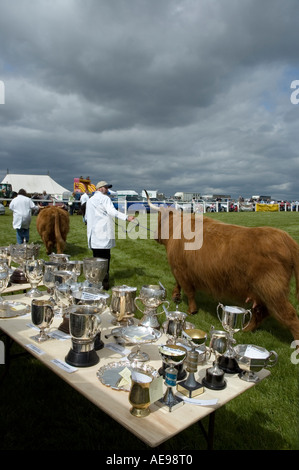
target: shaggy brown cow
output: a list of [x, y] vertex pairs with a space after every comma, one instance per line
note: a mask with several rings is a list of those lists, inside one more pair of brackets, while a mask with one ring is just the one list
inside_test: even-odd
[[67, 235], [69, 231], [69, 215], [67, 211], [59, 207], [55, 206], [50, 206], [43, 208], [41, 208], [36, 221], [37, 226], [37, 230], [42, 239], [46, 249], [48, 255], [52, 253], [55, 249], [55, 245], [58, 254], [63, 253], [66, 241]]
[[[188, 311], [191, 315], [197, 312], [195, 297], [196, 290], [209, 292], [216, 300], [234, 300], [241, 304], [252, 301], [252, 319], [246, 330], [254, 330], [266, 316], [271, 315], [290, 330], [295, 340], [299, 340], [299, 319], [295, 309], [289, 300], [289, 288], [291, 277], [295, 274], [296, 284], [296, 295], [299, 300], [299, 245], [284, 231], [269, 227], [245, 227], [223, 223], [207, 217], [203, 217], [203, 243], [201, 248], [196, 250], [186, 250], [184, 245], [187, 240], [182, 237], [176, 240], [172, 233], [182, 222], [182, 213], [160, 207], [153, 206], [148, 197], [148, 202], [151, 208], [159, 211], [157, 241], [165, 246], [170, 267], [177, 283], [173, 291], [173, 300], [179, 301], [182, 287], [188, 299]], [[169, 221], [169, 236], [165, 238], [161, 236], [163, 225]], [[195, 219], [192, 213], [190, 229], [194, 233]]]

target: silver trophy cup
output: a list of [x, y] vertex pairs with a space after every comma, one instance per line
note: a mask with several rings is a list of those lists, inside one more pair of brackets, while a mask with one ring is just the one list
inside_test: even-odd
[[159, 401], [159, 405], [168, 407], [169, 411], [172, 411], [174, 408], [183, 403], [182, 399], [174, 395], [173, 389], [176, 385], [177, 380], [181, 380], [181, 376], [185, 377], [186, 373], [183, 371], [182, 367], [187, 354], [187, 350], [183, 347], [175, 344], [171, 345], [166, 344], [159, 347], [159, 352], [163, 362], [163, 368], [159, 370], [160, 375], [162, 375], [165, 379], [165, 384], [167, 387], [166, 391], [163, 397]]
[[100, 258], [92, 257], [94, 258], [83, 258], [83, 270], [84, 276], [86, 280], [90, 285], [90, 287], [102, 288], [102, 283], [107, 273], [108, 267], [108, 260]]
[[83, 261], [79, 260], [70, 260], [66, 262], [66, 267], [64, 268], [68, 271], [69, 271], [73, 272], [76, 278], [76, 280], [79, 278], [82, 273], [83, 267]]
[[117, 286], [112, 288], [112, 294], [111, 298], [110, 311], [114, 318], [112, 321], [113, 324], [122, 325], [129, 325], [134, 323], [133, 319], [136, 309], [134, 301], [136, 297], [137, 288], [124, 285], [122, 286]]
[[[142, 319], [140, 320], [139, 325], [154, 328], [159, 328], [160, 325], [157, 319], [157, 315], [163, 313], [163, 310], [160, 312], [157, 311], [158, 307], [163, 304], [167, 309], [169, 306], [169, 302], [165, 300], [166, 296], [166, 292], [163, 286], [161, 285], [146, 285], [142, 286], [139, 296], [134, 301], [137, 308], [143, 315]], [[137, 305], [140, 300], [144, 307], [144, 311]]]
[[222, 355], [227, 349], [229, 338], [229, 336], [227, 332], [219, 330], [215, 330], [212, 326], [210, 333], [210, 350], [215, 356], [215, 360], [212, 367], [207, 369], [205, 377], [202, 382], [208, 388], [214, 390], [223, 390], [226, 386], [226, 382], [224, 379], [224, 371], [219, 367], [218, 363], [219, 359], [219, 355]]
[[9, 249], [12, 261], [20, 265], [19, 267], [14, 270], [12, 275], [10, 279], [11, 283], [16, 284], [20, 284], [28, 282], [25, 272], [25, 264], [26, 260], [37, 259], [39, 254], [40, 245], [36, 244], [30, 244], [22, 243], [24, 244], [10, 245]]
[[278, 357], [277, 353], [274, 351], [269, 351], [262, 347], [254, 345], [246, 344], [240, 344], [235, 347], [235, 350], [239, 366], [241, 370], [239, 377], [243, 380], [249, 382], [258, 382], [260, 379], [257, 374], [260, 370], [266, 367], [273, 367], [277, 363]]
[[88, 305], [78, 305], [70, 307], [69, 322], [69, 329], [72, 341], [72, 347], [65, 359], [68, 364], [78, 367], [86, 367], [94, 365], [98, 363], [99, 359], [94, 347], [96, 335], [100, 332], [101, 321], [100, 314], [100, 310], [96, 307]]
[[101, 314], [109, 305], [110, 295], [107, 293], [105, 293], [101, 290], [90, 287], [80, 287], [77, 289], [72, 289], [72, 294], [73, 304], [78, 305], [83, 305], [81, 304], [90, 305], [96, 307], [100, 310]]
[[54, 294], [55, 282], [54, 272], [59, 270], [59, 264], [56, 262], [44, 262], [44, 266], [43, 283], [47, 288], [48, 291], [51, 296]]
[[159, 347], [159, 352], [162, 359], [162, 366], [159, 370], [159, 374], [165, 377], [166, 370], [169, 365], [173, 365], [177, 370], [177, 379], [182, 380], [186, 378], [186, 372], [184, 369], [184, 361], [186, 357], [187, 353], [187, 349], [181, 345], [173, 344], [167, 344]]
[[60, 270], [64, 270], [66, 269], [66, 265], [70, 258], [70, 255], [66, 254], [59, 254], [53, 253], [49, 255], [49, 258], [50, 262], [54, 262], [59, 264], [59, 268]]
[[0, 308], [1, 310], [5, 310], [5, 304], [1, 295], [1, 294], [6, 288], [9, 282], [10, 273], [9, 268], [7, 264], [6, 260], [1, 259], [0, 262]]
[[33, 298], [42, 296], [42, 292], [38, 290], [38, 288], [37, 287], [43, 278], [44, 270], [44, 261], [42, 260], [35, 259], [33, 260], [27, 260], [25, 264], [26, 271], [26, 275], [31, 287], [31, 289], [26, 292], [26, 296]]
[[49, 300], [43, 300], [33, 299], [31, 305], [31, 315], [32, 323], [40, 329], [40, 334], [32, 338], [38, 342], [43, 342], [51, 338], [45, 333], [45, 329], [49, 328], [51, 326], [54, 316], [54, 308], [53, 303]]
[[246, 328], [250, 322], [252, 315], [252, 311], [240, 307], [234, 306], [225, 306], [219, 303], [217, 307], [217, 315], [222, 324], [224, 330], [228, 332], [229, 336], [228, 346], [226, 351], [221, 359], [220, 367], [227, 373], [233, 373], [238, 372], [238, 368], [236, 360], [236, 354], [233, 348], [233, 346], [236, 342], [234, 338], [233, 339], [233, 334]]
[[167, 311], [165, 308], [166, 314], [166, 320], [162, 326], [165, 333], [168, 337], [168, 344], [176, 343], [177, 339], [182, 336], [182, 333], [185, 326], [187, 314], [178, 310], [178, 305], [175, 311]]
[[245, 329], [248, 325], [251, 319], [252, 314], [250, 310], [235, 306], [225, 306], [219, 303], [217, 307], [217, 315], [219, 319], [222, 324], [223, 328], [231, 334], [239, 331]]

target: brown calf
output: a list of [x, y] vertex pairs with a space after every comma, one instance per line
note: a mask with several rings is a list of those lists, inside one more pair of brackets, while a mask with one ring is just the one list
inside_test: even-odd
[[38, 214], [36, 223], [38, 232], [41, 237], [44, 244], [46, 248], [48, 255], [54, 252], [56, 246], [57, 253], [60, 254], [64, 252], [64, 249], [68, 232], [69, 232], [69, 216], [68, 212], [61, 208], [56, 206], [47, 206], [49, 207], [42, 208]]

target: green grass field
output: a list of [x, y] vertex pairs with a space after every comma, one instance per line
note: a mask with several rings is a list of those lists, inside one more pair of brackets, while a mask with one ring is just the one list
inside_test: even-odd
[[[10, 372], [0, 387], [0, 450], [40, 450], [44, 451], [67, 450], [146, 450], [147, 446], [89, 402], [29, 355], [12, 361]], [[299, 365], [293, 364], [291, 360], [293, 337], [273, 319], [269, 317], [256, 332], [240, 332], [235, 335], [236, 342], [255, 344], [277, 352], [279, 359], [275, 367], [271, 369], [270, 377], [217, 411], [215, 427], [214, 448], [220, 450], [298, 450], [298, 375]], [[126, 237], [120, 231], [120, 238], [112, 252], [111, 271], [112, 286], [125, 284], [139, 288], [144, 284], [161, 282], [166, 289], [170, 300], [174, 281], [166, 258], [165, 249], [148, 236], [152, 233], [146, 230], [141, 237], [133, 239], [133, 231]], [[299, 243], [299, 212], [281, 212], [277, 213], [220, 213], [207, 215], [225, 222], [249, 226], [267, 225], [284, 229]], [[71, 255], [71, 259], [82, 259], [92, 255], [87, 246], [86, 229], [80, 216], [74, 215], [71, 219], [71, 226], [65, 252]], [[186, 451], [206, 449], [206, 443], [198, 426], [194, 425], [164, 444], [159, 450], [163, 452], [174, 450]], [[217, 300], [198, 293], [197, 298], [199, 313], [191, 318], [196, 326], [208, 332], [212, 326], [223, 329], [216, 315]], [[7, 211], [6, 215], [0, 217], [1, 247], [16, 243], [15, 232], [12, 227], [12, 215]], [[30, 233], [30, 242], [42, 243], [34, 225], [37, 218], [33, 217]], [[298, 303], [295, 298], [295, 284], [293, 280], [290, 297], [299, 314]], [[180, 305], [180, 311], [187, 311], [186, 300], [184, 296]], [[39, 258], [48, 259], [42, 245]], [[170, 311], [176, 306], [171, 301]], [[18, 346], [14, 346], [15, 352], [19, 352]]]

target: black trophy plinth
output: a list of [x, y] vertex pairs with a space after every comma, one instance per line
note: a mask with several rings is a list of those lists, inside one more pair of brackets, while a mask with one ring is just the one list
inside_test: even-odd
[[28, 280], [24, 272], [20, 269], [15, 269], [13, 273], [10, 278], [10, 282], [13, 284], [24, 284], [28, 283]]
[[95, 350], [96, 349], [93, 349], [89, 351], [83, 351], [77, 352], [72, 349], [70, 349], [70, 350], [66, 357], [65, 358], [66, 363], [72, 366], [77, 367], [89, 367], [95, 365], [99, 362], [99, 358]]
[[233, 357], [223, 355], [218, 359], [218, 363], [219, 367], [226, 373], [231, 374], [241, 373], [241, 370], [235, 357]]

